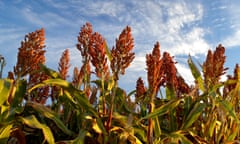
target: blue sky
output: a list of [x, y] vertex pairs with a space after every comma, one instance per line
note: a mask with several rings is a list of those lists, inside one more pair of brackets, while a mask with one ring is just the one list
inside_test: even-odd
[[[21, 41], [27, 33], [34, 31], [43, 27], [46, 33], [46, 50], [47, 66], [57, 70], [58, 62], [62, 52], [67, 48], [70, 48], [71, 58], [71, 70], [75, 66], [81, 67], [81, 61], [80, 52], [76, 49], [77, 37], [82, 25], [89, 21], [93, 25], [93, 29], [104, 36], [110, 48], [115, 44], [115, 40], [124, 28], [128, 25], [132, 28], [132, 32], [135, 43], [134, 52], [136, 53], [136, 57], [132, 64], [128, 69], [125, 76], [121, 76], [120, 86], [132, 91], [135, 86], [135, 82], [140, 75], [144, 79], [146, 85], [145, 55], [151, 51], [156, 41], [159, 41], [161, 46], [161, 52], [168, 51], [171, 55], [175, 56], [175, 60], [178, 61], [177, 68], [181, 75], [185, 78], [187, 82], [192, 83], [193, 79], [187, 65], [187, 54], [192, 55], [196, 61], [202, 63], [209, 49], [214, 49], [220, 42], [226, 49], [227, 61], [225, 65], [231, 69], [227, 72], [232, 75], [232, 70], [236, 63], [240, 63], [240, 54], [239, 50], [240, 46], [240, 1], [236, 0], [140, 0], [67, 0], [63, 1], [55, 0], [0, 0], [0, 54], [4, 56], [7, 62], [7, 65], [4, 70], [4, 76], [12, 69], [16, 62], [16, 58], [18, 50]], [[68, 75], [72, 76], [72, 70]]]

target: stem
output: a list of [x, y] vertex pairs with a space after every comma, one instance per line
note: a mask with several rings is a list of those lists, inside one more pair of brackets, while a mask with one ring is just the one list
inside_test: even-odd
[[[147, 135], [148, 143], [151, 144], [152, 144], [153, 140], [153, 120], [154, 119], [150, 118], [148, 120], [148, 128]], [[152, 101], [150, 104], [149, 113], [152, 113], [154, 110], [154, 104]]]
[[114, 102], [116, 91], [116, 87], [114, 87], [113, 92], [111, 98], [111, 103], [110, 107], [109, 116], [107, 123], [107, 130], [110, 130], [111, 125], [112, 121], [112, 117], [114, 108]]
[[104, 74], [102, 73], [101, 85], [102, 87], [102, 101], [103, 109], [102, 109], [103, 111], [103, 115], [107, 114], [106, 113], [106, 104], [105, 95], [104, 82]]
[[[151, 144], [153, 143], [153, 127], [154, 123], [152, 118], [149, 118], [148, 121], [148, 128], [147, 135], [148, 143]], [[149, 114], [153, 112], [155, 108], [154, 99], [155, 95], [156, 95], [154, 91], [151, 95], [151, 97], [149, 105]]]
[[111, 96], [111, 103], [110, 108], [109, 115], [107, 123], [107, 129], [109, 132], [111, 125], [112, 121], [112, 117], [114, 109], [114, 101], [116, 93], [116, 90], [118, 86], [117, 80], [115, 75], [114, 79], [114, 83], [115, 81]]

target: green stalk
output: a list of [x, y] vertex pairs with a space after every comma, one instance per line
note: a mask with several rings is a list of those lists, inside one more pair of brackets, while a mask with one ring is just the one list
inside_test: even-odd
[[102, 101], [103, 109], [102, 107], [103, 113], [103, 115], [106, 115], [106, 103], [105, 94], [104, 81], [104, 73], [102, 73], [101, 83], [102, 91]]
[[[148, 120], [148, 124], [147, 139], [149, 144], [152, 144], [153, 142], [153, 129], [154, 123], [152, 118], [149, 118]], [[153, 89], [153, 93], [149, 96], [152, 96], [150, 97], [149, 110], [149, 114], [153, 112], [154, 112], [155, 106], [154, 102], [154, 98], [156, 94], [154, 90]]]
[[107, 129], [109, 132], [112, 122], [112, 117], [114, 109], [114, 101], [116, 93], [116, 90], [118, 86], [117, 80], [116, 77], [118, 76], [115, 76], [114, 79], [114, 85], [111, 96], [111, 101], [109, 115], [107, 123]]

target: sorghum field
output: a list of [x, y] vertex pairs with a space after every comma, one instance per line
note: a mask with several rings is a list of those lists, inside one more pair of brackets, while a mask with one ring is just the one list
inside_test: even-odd
[[[1, 77], [6, 63], [3, 55], [0, 59], [0, 128], [0, 143], [19, 144], [54, 144], [136, 144], [147, 143], [151, 144], [172, 143], [186, 144], [195, 143], [203, 144], [208, 143], [213, 144], [222, 143], [226, 144], [240, 143], [240, 68], [237, 63], [233, 74], [227, 76], [227, 80], [221, 82], [221, 76], [226, 74], [225, 61], [225, 48], [219, 44], [214, 51], [209, 50], [205, 60], [202, 64], [196, 64], [189, 55], [188, 62], [189, 67], [195, 80], [194, 85], [188, 85], [177, 71], [174, 59], [168, 52], [161, 52], [159, 42], [154, 43], [152, 53], [146, 54], [146, 69], [147, 81], [143, 81], [140, 75], [136, 82], [136, 88], [128, 93], [117, 84], [119, 80], [134, 59], [135, 55], [133, 51], [134, 42], [129, 25], [124, 29], [116, 40], [115, 45], [110, 50], [102, 35], [94, 31], [89, 22], [82, 26], [76, 41], [76, 46], [82, 57], [81, 68], [75, 67], [73, 71], [69, 72], [70, 62], [70, 56], [68, 48], [63, 52], [58, 64], [58, 70], [53, 70], [45, 65], [45, 36], [44, 29], [40, 29], [26, 35], [18, 50], [17, 62], [12, 71], [8, 72], [8, 78]], [[69, 74], [73, 75], [72, 80], [66, 79]]]

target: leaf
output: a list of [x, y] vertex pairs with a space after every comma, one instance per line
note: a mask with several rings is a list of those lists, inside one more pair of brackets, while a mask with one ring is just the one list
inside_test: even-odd
[[201, 74], [197, 67], [194, 63], [190, 55], [189, 54], [188, 63], [188, 64], [192, 73], [193, 76], [197, 82], [198, 85], [201, 91], [202, 89], [203, 93], [205, 90], [204, 86], [204, 82], [201, 76]]
[[9, 124], [5, 126], [1, 126], [0, 131], [0, 143], [4, 144], [7, 143], [9, 137], [11, 133], [11, 129], [13, 125], [14, 124]]
[[69, 135], [73, 134], [72, 133], [64, 124], [58, 117], [57, 114], [52, 111], [48, 108], [43, 105], [37, 103], [33, 103], [29, 102], [26, 105], [26, 107], [29, 106], [31, 107], [39, 113], [47, 118], [52, 120], [58, 127], [59, 128], [65, 133]]
[[206, 106], [206, 104], [204, 103], [196, 102], [193, 108], [188, 115], [184, 123], [183, 124], [182, 128], [185, 129], [186, 129], [192, 125], [198, 118]]
[[87, 131], [83, 130], [80, 130], [79, 133], [78, 137], [73, 140], [72, 143], [73, 144], [84, 144], [84, 140], [87, 134]]
[[157, 117], [153, 119], [154, 123], [154, 133], [156, 138], [160, 137], [161, 135], [161, 131], [160, 122], [158, 118], [159, 117]]
[[146, 143], [147, 142], [146, 131], [142, 128], [138, 128], [134, 127], [134, 130], [135, 136], [139, 138], [140, 140], [141, 138], [141, 141]]
[[0, 97], [1, 95], [0, 102], [0, 106], [4, 104], [8, 99], [8, 98], [10, 95], [12, 84], [13, 81], [9, 79], [0, 79]]
[[49, 77], [50, 75], [50, 77], [55, 79], [56, 78], [61, 78], [60, 74], [57, 72], [49, 68], [42, 64], [40, 64], [40, 71], [44, 71]]
[[185, 132], [180, 130], [179, 131], [175, 131], [171, 133], [167, 134], [169, 133], [165, 133], [163, 134], [167, 136], [167, 138], [169, 138], [171, 143], [177, 143], [175, 142], [179, 143], [180, 142], [184, 144], [192, 144], [192, 143], [187, 137], [186, 138], [184, 134]]
[[157, 108], [151, 113], [144, 117], [139, 120], [140, 121], [144, 119], [153, 118], [159, 116], [161, 116], [165, 114], [179, 105], [179, 104], [182, 99], [174, 99], [172, 100], [158, 108]]
[[30, 89], [29, 90], [28, 92], [30, 92], [35, 89], [39, 87], [41, 87], [47, 85], [55, 85], [60, 87], [63, 88], [64, 95], [71, 104], [76, 108], [80, 108], [80, 107], [91, 112], [94, 116], [98, 117], [98, 115], [93, 107], [92, 107], [87, 98], [82, 91], [81, 91], [77, 89], [70, 83], [65, 80], [56, 78], [57, 79], [48, 79], [39, 84], [36, 85]]
[[209, 128], [208, 132], [210, 137], [214, 136], [213, 135], [214, 129], [216, 128], [217, 120], [215, 116], [214, 118], [210, 125], [209, 124]]
[[167, 100], [170, 100], [176, 97], [176, 95], [173, 87], [168, 85], [167, 87], [166, 85], [166, 96]]
[[110, 62], [112, 61], [112, 56], [110, 51], [108, 47], [106, 41], [105, 44], [105, 48], [107, 56]]
[[17, 107], [21, 107], [22, 102], [26, 93], [26, 90], [27, 84], [26, 80], [18, 80], [20, 81], [16, 81], [16, 86], [13, 87], [16, 89], [15, 93], [13, 93], [13, 99], [12, 97], [11, 107], [15, 108]]
[[48, 143], [53, 144], [54, 142], [54, 137], [52, 133], [50, 128], [47, 125], [40, 123], [34, 115], [31, 115], [27, 117], [19, 117], [21, 121], [30, 127], [34, 128], [41, 129], [45, 138]]
[[233, 108], [232, 102], [231, 104], [230, 102], [225, 100], [223, 100], [219, 101], [219, 102], [225, 111], [230, 114], [230, 117], [231, 115], [238, 124], [239, 122], [239, 120]]

